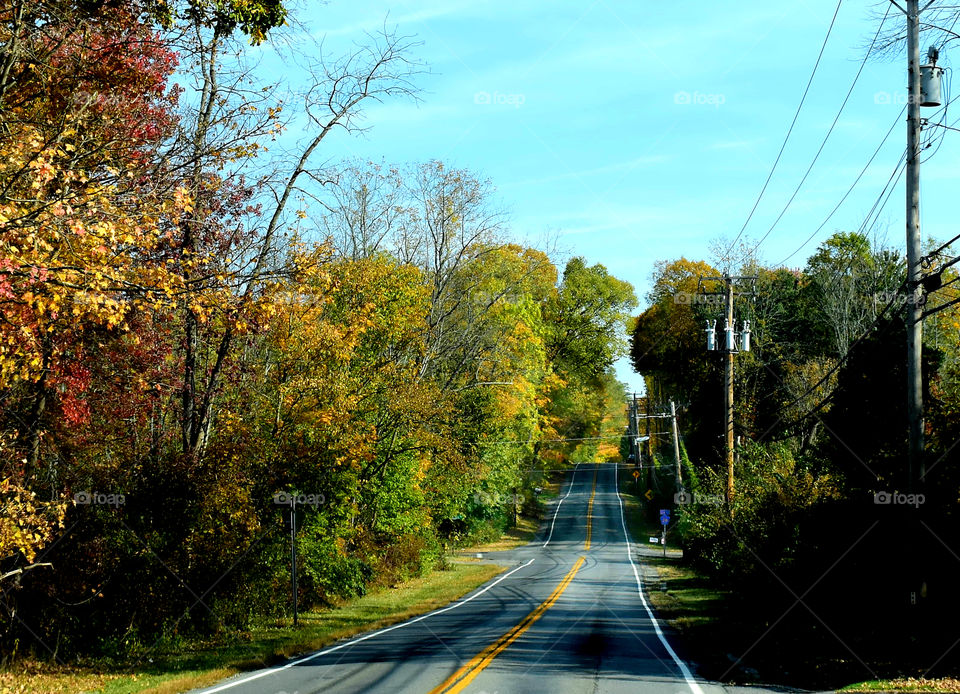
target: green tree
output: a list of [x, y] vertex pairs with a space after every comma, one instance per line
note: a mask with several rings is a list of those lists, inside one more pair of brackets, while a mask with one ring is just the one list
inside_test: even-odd
[[559, 373], [589, 377], [599, 377], [620, 357], [627, 352], [626, 327], [631, 311], [638, 305], [633, 288], [630, 284], [614, 277], [601, 265], [588, 266], [583, 258], [576, 257], [567, 262], [557, 293], [545, 306], [544, 312], [549, 328], [547, 344], [547, 357]]

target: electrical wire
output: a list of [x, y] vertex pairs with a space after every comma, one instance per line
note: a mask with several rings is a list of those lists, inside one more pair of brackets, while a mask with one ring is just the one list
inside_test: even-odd
[[[854, 78], [828, 130], [823, 138], [817, 151], [802, 177], [777, 217], [766, 232], [755, 245], [750, 255], [751, 257], [755, 255], [760, 246], [771, 234], [785, 215], [812, 171], [824, 149], [838, 122], [856, 86], [866, 64], [874, 48], [890, 10], [889, 3], [886, 11]], [[892, 127], [883, 140], [886, 141], [893, 129]], [[847, 196], [846, 194], [834, 212]], [[876, 156], [876, 151], [870, 161]]]
[[[787, 404], [781, 407], [774, 413], [774, 417], [792, 407], [810, 395], [824, 383], [848, 361], [855, 348], [868, 337], [879, 324], [889, 310], [898, 299], [901, 291], [906, 287], [908, 281], [904, 281], [892, 294], [890, 299], [873, 322], [849, 347], [845, 355], [819, 380], [802, 394]], [[784, 427], [785, 430], [793, 429], [799, 424], [813, 416], [827, 404], [833, 397], [834, 393], [832, 392], [810, 412], [804, 415], [797, 420]]]
[[[821, 385], [847, 361], [854, 348], [864, 340], [874, 329], [884, 317], [886, 313], [897, 299], [899, 294], [909, 283], [906, 279], [892, 294], [890, 299], [873, 322], [848, 348], [847, 352], [827, 374], [800, 396], [784, 406], [778, 409], [775, 415], [791, 407], [808, 396]], [[906, 150], [900, 160], [894, 174], [890, 178], [859, 229], [859, 234], [871, 226], [870, 220], [874, 215], [875, 210], [877, 220], [882, 211], [893, 192], [900, 177], [905, 169]], [[832, 392], [812, 411], [786, 427], [788, 429], [792, 428], [814, 415], [833, 398]], [[930, 255], [934, 255], [960, 237], [959, 235]], [[844, 272], [848, 272], [852, 265], [853, 257]], [[878, 205], [886, 194], [886, 199]]]
[[873, 228], [879, 220], [880, 215], [888, 202], [906, 169], [906, 150], [893, 173], [885, 185], [878, 198], [874, 203], [867, 217], [858, 229], [858, 234], [865, 234], [868, 230]]
[[[902, 290], [909, 284], [905, 279], [892, 294], [890, 299], [871, 324], [854, 342], [850, 344], [845, 355], [818, 381], [806, 391], [789, 403], [779, 408], [773, 415], [777, 416], [807, 397], [824, 383], [846, 363], [855, 347], [865, 340], [879, 324], [891, 307], [897, 300]], [[859, 228], [858, 233], [862, 233], [877, 221], [869, 221], [876, 216], [877, 220], [880, 214], [889, 200], [905, 168], [906, 150], [897, 165], [874, 204]], [[832, 392], [811, 411], [785, 428], [790, 429], [805, 421], [822, 409], [834, 397]], [[847, 273], [856, 258], [852, 256], [845, 270], [839, 274]]]
[[[903, 281], [871, 324], [849, 347], [845, 355], [819, 380], [799, 396], [795, 398], [789, 403], [779, 408], [774, 414], [776, 416], [802, 401], [822, 385], [848, 361], [855, 348], [869, 336], [884, 318], [889, 310], [897, 300], [901, 291], [910, 284], [908, 279]], [[890, 198], [906, 167], [907, 152], [904, 151], [892, 175], [885, 185], [877, 199], [874, 203], [860, 227], [860, 233], [872, 227], [876, 222]], [[903, 112], [902, 109], [894, 125], [888, 132], [881, 144], [874, 153], [867, 165], [838, 204], [829, 214], [823, 224], [795, 251], [780, 263], [781, 265], [799, 252], [819, 232], [840, 206], [856, 185], [891, 133]], [[933, 124], [933, 128], [941, 127], [945, 130], [950, 130], [959, 119], [949, 126], [945, 125], [948, 115], [948, 108], [956, 97], [951, 98], [952, 76], [948, 74], [946, 82], [946, 95], [945, 104], [938, 112], [942, 111], [942, 115], [938, 123]], [[809, 412], [805, 414], [795, 421], [785, 426], [784, 430], [789, 432], [805, 421], [817, 415], [833, 398], [837, 391], [832, 391]], [[937, 154], [946, 136], [946, 131], [937, 139], [935, 135], [930, 135], [921, 149], [927, 149], [933, 146], [933, 142], [937, 142], [935, 150], [921, 163], [928, 161]], [[924, 259], [928, 259], [936, 255], [956, 241], [960, 239], [960, 234], [924, 257]], [[777, 224], [796, 194], [796, 190], [771, 228], [755, 247], [754, 252], [769, 234]], [[944, 305], [924, 313], [923, 317], [939, 311], [960, 302], [959, 298]], [[960, 262], [960, 258], [956, 258], [945, 267]], [[955, 284], [960, 278], [952, 280], [948, 285]], [[819, 155], [819, 151], [814, 158], [814, 163]], [[788, 434], [787, 439], [794, 434]], [[954, 23], [960, 18], [959, 14]], [[870, 44], [872, 51], [873, 43]], [[887, 13], [883, 18], [886, 19]]]
[[836, 21], [843, 0], [839, 0], [829, 26], [814, 66], [805, 88], [801, 99], [780, 149], [768, 175], [746, 220], [734, 240], [730, 245], [731, 250], [743, 234], [757, 209], [762, 198], [775, 172], [791, 136], [805, 102], [811, 86], [818, 69]]
[[[906, 109], [906, 104], [897, 116], [894, 122], [864, 168], [857, 177], [838, 203], [831, 211], [824, 220], [810, 236], [795, 250], [789, 255], [775, 265], [782, 265], [792, 258], [804, 248], [820, 232], [842, 205], [852, 192], [873, 161], [879, 153], [885, 143], [896, 127]], [[867, 229], [871, 228], [876, 222], [876, 220], [872, 223], [867, 223], [875, 210], [877, 213], [877, 218], [889, 199], [890, 194], [886, 192], [887, 186], [884, 187], [873, 206], [864, 223], [859, 229], [859, 233], [863, 233]], [[945, 105], [933, 114], [935, 115], [942, 113], [941, 122], [933, 127], [941, 127], [949, 129], [950, 126], [943, 125], [949, 107], [959, 96], [950, 98], [951, 88], [948, 84], [947, 91], [947, 99]], [[896, 181], [894, 183], [894, 188], [903, 172], [900, 170], [905, 167], [905, 163], [906, 151], [901, 157], [900, 162], [895, 170]], [[943, 137], [941, 137], [936, 150], [926, 159], [928, 160], [934, 156], [943, 142]], [[766, 237], [764, 236], [754, 249], [754, 253]], [[880, 203], [886, 193], [887, 199]], [[932, 145], [933, 138], [929, 141]], [[879, 203], [880, 209], [876, 210]], [[874, 44], [871, 43], [871, 51]], [[874, 43], [877, 37], [875, 35]]]
[[900, 121], [900, 117], [904, 112], [907, 107], [904, 106], [878, 147], [850, 186], [837, 204], [830, 212], [816, 230], [807, 237], [800, 246], [795, 249], [792, 253], [778, 263], [777, 266], [781, 266], [797, 254], [820, 232], [839, 209], [856, 187], [879, 153]]
[[920, 260], [927, 260], [937, 255], [942, 251], [946, 249], [954, 243], [960, 240], [960, 233], [935, 250], [929, 253]]
[[[899, 161], [897, 167], [891, 175], [877, 199], [874, 203], [863, 222], [859, 228], [858, 233], [863, 233], [863, 230], [868, 227], [875, 212], [879, 216], [889, 199], [891, 194], [895, 190], [896, 184], [902, 174], [905, 167], [905, 159], [906, 153], [904, 152]], [[805, 397], [822, 383], [822, 381], [816, 384], [798, 399], [779, 409], [773, 414], [775, 416]], [[844, 269], [836, 273], [837, 278], [847, 274], [858, 257], [852, 254]], [[876, 325], [889, 307], [889, 302], [864, 335], [868, 334]], [[850, 350], [864, 337], [862, 336], [848, 346], [847, 355], [849, 355]], [[902, 290], [906, 284], [906, 280], [894, 293], [894, 296]], [[771, 398], [774, 393], [768, 393], [763, 399]], [[813, 237], [811, 236], [805, 241], [804, 245]], [[799, 247], [790, 257], [800, 250]], [[831, 370], [825, 378], [829, 376], [832, 372]]]
[[527, 444], [558, 443], [592, 441], [612, 439], [620, 439], [624, 438], [625, 434], [611, 435], [594, 437], [564, 438], [535, 440], [531, 439], [523, 440], [478, 441], [474, 445]]
[[[898, 297], [900, 292], [906, 287], [908, 282], [904, 280], [898, 288], [892, 293], [890, 299], [871, 324], [848, 348], [846, 353], [827, 374], [800, 396], [789, 403], [779, 408], [774, 414], [775, 417], [805, 398], [818, 388], [845, 363], [854, 348], [867, 337], [883, 318]], [[874, 216], [878, 218], [896, 187], [897, 182], [905, 169], [906, 149], [901, 156], [896, 168], [887, 181], [857, 232], [862, 233], [874, 223], [870, 221]], [[846, 267], [838, 276], [844, 275], [849, 271], [857, 257], [851, 256]], [[812, 411], [817, 412], [833, 394]], [[803, 417], [791, 426], [803, 421]]]
[[[817, 388], [835, 371], [845, 362], [854, 347], [860, 343], [873, 330], [889, 309], [899, 294], [907, 285], [906, 279], [892, 294], [891, 299], [863, 334], [850, 344], [845, 355], [831, 371], [827, 373], [825, 377], [797, 399], [780, 409], [778, 413], [792, 406], [804, 398]], [[863, 233], [875, 211], [878, 217], [895, 189], [897, 183], [905, 168], [905, 152], [896, 169], [887, 182], [863, 223], [861, 225], [858, 233]], [[851, 256], [845, 269], [840, 272], [838, 276], [844, 275], [849, 271], [856, 259], [856, 256]], [[885, 194], [887, 198], [880, 204]]]

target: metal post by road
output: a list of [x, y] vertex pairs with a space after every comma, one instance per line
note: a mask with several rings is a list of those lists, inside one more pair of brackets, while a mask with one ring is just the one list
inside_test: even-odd
[[290, 508], [291, 550], [291, 581], [292, 595], [293, 617], [293, 626], [298, 626], [297, 575], [297, 540], [296, 535], [297, 531], [296, 512], [295, 501]]
[[907, 5], [907, 46], [909, 81], [906, 175], [906, 248], [908, 271], [908, 284], [912, 300], [907, 302], [907, 395], [909, 450], [907, 476], [909, 488], [913, 488], [917, 479], [923, 480], [925, 474], [923, 459], [924, 438], [922, 379], [922, 330], [919, 282], [921, 278], [921, 241], [919, 221], [919, 168], [921, 118], [920, 113], [921, 91], [919, 35], [919, 0], [908, 0]]

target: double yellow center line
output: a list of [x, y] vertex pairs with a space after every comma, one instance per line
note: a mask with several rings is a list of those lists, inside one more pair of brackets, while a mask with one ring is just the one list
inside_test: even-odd
[[586, 525], [586, 537], [584, 549], [586, 551], [590, 549], [592, 532], [592, 512], [596, 490], [596, 486], [598, 471], [599, 467], [596, 467], [593, 482], [591, 495], [588, 504], [588, 511]]
[[430, 694], [456, 694], [461, 691], [504, 650], [518, 638], [551, 607], [566, 589], [586, 560], [582, 555], [549, 597], [518, 624], [494, 643], [489, 646], [460, 668], [439, 686], [431, 690]]
[[[509, 631], [466, 663], [436, 688], [432, 689], [429, 694], [457, 694], [465, 688], [504, 650], [508, 647], [525, 632], [553, 605], [570, 584], [585, 561], [585, 557], [581, 556], [548, 598]], [[595, 498], [597, 477], [599, 468], [595, 468], [592, 490], [588, 505], [586, 531], [585, 550], [589, 550], [591, 545], [592, 525], [592, 511]]]

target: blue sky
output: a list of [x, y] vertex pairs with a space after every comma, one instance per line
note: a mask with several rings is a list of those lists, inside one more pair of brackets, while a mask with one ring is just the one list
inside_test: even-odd
[[[438, 159], [491, 178], [509, 215], [514, 235], [525, 239], [555, 233], [563, 256], [581, 255], [633, 284], [643, 305], [655, 261], [665, 259], [711, 259], [710, 244], [737, 236], [774, 161], [808, 79], [837, 3], [833, 0], [656, 3], [635, 1], [533, 2], [334, 0], [326, 4], [310, 2], [297, 14], [334, 54], [386, 23], [423, 42], [414, 55], [430, 69], [417, 81], [423, 91], [421, 103], [391, 102], [366, 109], [368, 132], [359, 138], [340, 135], [326, 143], [325, 158], [356, 157], [397, 163]], [[801, 267], [817, 245], [835, 231], [858, 229], [904, 151], [906, 126], [900, 122], [849, 198], [811, 243], [799, 248], [845, 193], [898, 117], [906, 91], [906, 71], [902, 56], [870, 60], [821, 158], [783, 219], [758, 249], [766, 263]], [[837, 112], [875, 30], [883, 4], [846, 2], [841, 8], [818, 73], [778, 169], [745, 234], [754, 245], [768, 231], [806, 169]], [[959, 170], [954, 166], [960, 134], [948, 132], [935, 157], [922, 170], [923, 235], [945, 240], [958, 232], [951, 215]], [[880, 217], [875, 232], [895, 248], [904, 248], [902, 180]], [[624, 362], [617, 367], [621, 379], [639, 390], [641, 381]], [[904, 22], [895, 7], [886, 22]], [[940, 64], [950, 65], [949, 47]]]

